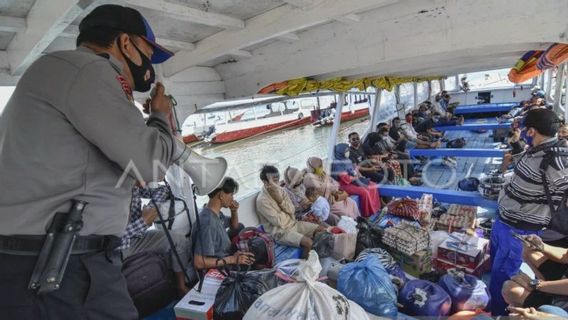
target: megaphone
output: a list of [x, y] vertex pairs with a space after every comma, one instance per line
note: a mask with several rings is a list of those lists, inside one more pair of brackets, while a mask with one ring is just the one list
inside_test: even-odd
[[212, 159], [202, 156], [194, 151], [183, 143], [183, 141], [176, 139], [176, 153], [174, 157], [174, 162], [180, 166], [191, 178], [196, 188], [196, 194], [201, 196], [208, 194], [220, 186], [224, 178], [228, 168], [228, 165], [226, 159], [219, 157]]

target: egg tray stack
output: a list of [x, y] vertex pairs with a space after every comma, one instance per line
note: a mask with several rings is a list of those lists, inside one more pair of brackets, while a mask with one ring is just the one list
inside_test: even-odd
[[405, 255], [410, 256], [414, 255], [417, 252], [423, 250], [428, 249], [430, 244], [430, 237], [428, 231], [423, 228], [420, 228], [404, 222], [396, 226], [386, 229], [383, 236], [383, 243], [384, 243], [391, 248]]
[[436, 230], [441, 230], [451, 232], [454, 230], [469, 229], [474, 229], [476, 224], [477, 211], [477, 207], [452, 204], [448, 209], [446, 213], [442, 214], [436, 221]]
[[397, 199], [392, 201], [386, 206], [388, 214], [414, 221], [418, 221], [422, 226], [427, 225], [431, 222], [432, 200], [432, 196], [428, 194], [424, 194], [420, 200], [413, 199], [406, 197], [407, 198]]

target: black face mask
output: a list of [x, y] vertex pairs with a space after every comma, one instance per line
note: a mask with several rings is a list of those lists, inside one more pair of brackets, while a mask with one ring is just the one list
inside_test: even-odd
[[[122, 50], [119, 44], [119, 49], [120, 49], [127, 62], [129, 68], [134, 82], [134, 91], [142, 92], [146, 92], [150, 90], [152, 84], [155, 80], [155, 72], [150, 59], [144, 55], [138, 47], [132, 42], [131, 42], [134, 47], [140, 55], [142, 62], [140, 66], [136, 65], [131, 59], [126, 56]], [[150, 78], [147, 80], [145, 80], [145, 75], [148, 70], [150, 73]]]

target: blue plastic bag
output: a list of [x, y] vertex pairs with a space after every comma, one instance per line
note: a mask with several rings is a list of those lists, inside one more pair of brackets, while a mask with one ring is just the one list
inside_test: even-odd
[[337, 290], [343, 294], [349, 299], [360, 305], [364, 310], [377, 316], [396, 317], [398, 313], [396, 302], [397, 300], [396, 292], [389, 275], [381, 263], [376, 255], [369, 255], [367, 258], [359, 262], [349, 263], [340, 271], [337, 286]]
[[404, 312], [414, 316], [423, 316], [434, 317], [447, 316], [450, 312], [452, 304], [451, 298], [446, 291], [438, 285], [429, 281], [423, 280], [410, 280], [405, 285], [400, 292], [399, 297], [399, 301], [404, 307]]
[[439, 284], [450, 296], [452, 300], [452, 312], [456, 312], [468, 310], [485, 309], [490, 301], [490, 296], [487, 287], [484, 283], [474, 276], [458, 272], [460, 273], [448, 274], [441, 277]]

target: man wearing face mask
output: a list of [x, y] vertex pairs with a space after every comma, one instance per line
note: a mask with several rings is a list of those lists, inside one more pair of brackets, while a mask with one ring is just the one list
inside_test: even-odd
[[[96, 8], [80, 22], [76, 50], [54, 52], [44, 55], [32, 64], [23, 75], [0, 118], [0, 174], [3, 183], [11, 187], [0, 192], [0, 301], [1, 319], [137, 319], [137, 312], [128, 294], [119, 256], [113, 255], [127, 224], [132, 187], [137, 180], [141, 183], [162, 179], [165, 172], [155, 172], [154, 167], [168, 167], [174, 160], [175, 143], [167, 120], [171, 110], [170, 100], [164, 95], [164, 87], [158, 83], [156, 93], [149, 103], [150, 115], [146, 122], [134, 104], [132, 91], [148, 92], [154, 80], [153, 64], [161, 63], [173, 54], [155, 43], [155, 37], [147, 22], [137, 10], [116, 5], [104, 5]], [[56, 237], [69, 230], [53, 217], [78, 217], [71, 209], [76, 201], [86, 201], [79, 224], [74, 222], [75, 241], [62, 248]], [[56, 259], [64, 268], [53, 277], [44, 277], [51, 268], [42, 267], [38, 257], [44, 251], [50, 259], [67, 256], [68, 260]], [[52, 226], [57, 226], [53, 250], [42, 249], [51, 237], [45, 236]], [[44, 280], [34, 282], [36, 275]]]
[[520, 134], [521, 139], [529, 146], [516, 165], [511, 180], [502, 190], [498, 200], [499, 208], [499, 215], [492, 227], [491, 240], [491, 254], [493, 266], [491, 275], [490, 288], [492, 296], [492, 315], [505, 315], [506, 304], [501, 293], [503, 283], [508, 280], [518, 272], [522, 261], [522, 245], [521, 241], [513, 237], [511, 231], [522, 235], [533, 234], [541, 235], [545, 241], [558, 241], [566, 238], [566, 235], [562, 235], [549, 230], [542, 231], [550, 225], [551, 213], [543, 184], [545, 183], [539, 170], [545, 157], [551, 156], [551, 162], [546, 169], [547, 185], [554, 200], [555, 207], [559, 205], [563, 194], [568, 187], [568, 158], [560, 153], [568, 151], [560, 141], [555, 137], [560, 126], [560, 119], [553, 111], [546, 109], [536, 109], [528, 112], [523, 122], [523, 128]]

